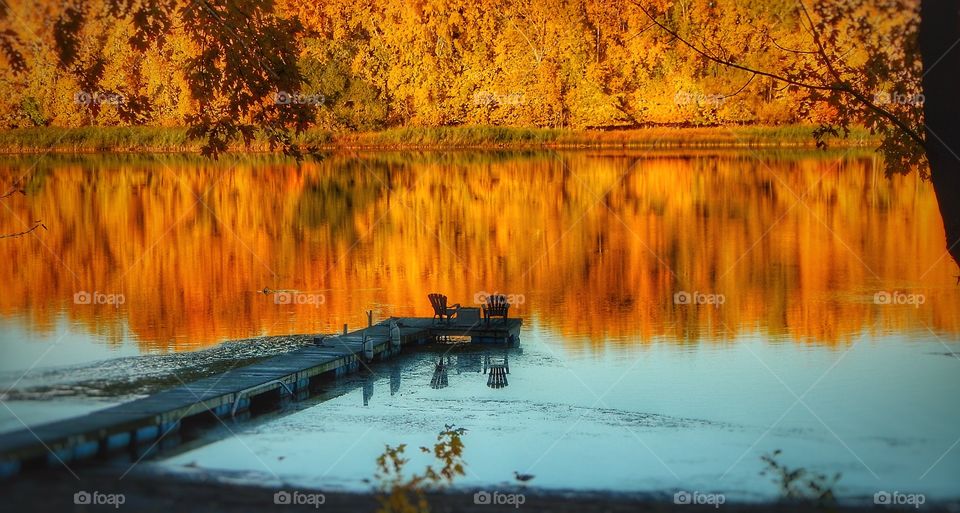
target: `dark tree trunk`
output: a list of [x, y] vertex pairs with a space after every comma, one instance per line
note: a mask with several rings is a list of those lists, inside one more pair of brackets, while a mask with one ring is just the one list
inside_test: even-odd
[[947, 247], [955, 261], [960, 265], [960, 43], [960, 0], [922, 0], [919, 41], [924, 73], [922, 84], [925, 99], [924, 110], [926, 129], [926, 152], [930, 167], [931, 175], [945, 229]]

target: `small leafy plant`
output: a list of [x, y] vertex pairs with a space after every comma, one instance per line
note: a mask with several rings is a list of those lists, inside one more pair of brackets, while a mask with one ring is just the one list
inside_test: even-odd
[[438, 463], [427, 465], [421, 474], [414, 473], [407, 477], [404, 471], [409, 459], [405, 457], [406, 443], [393, 447], [387, 444], [384, 452], [376, 459], [377, 469], [375, 477], [379, 483], [378, 500], [381, 506], [378, 513], [428, 513], [429, 507], [425, 493], [430, 490], [437, 490], [452, 484], [456, 477], [464, 475], [463, 446], [461, 438], [466, 432], [466, 428], [457, 428], [453, 425], [446, 425], [443, 431], [438, 434], [437, 441], [432, 448], [420, 447], [421, 452], [433, 455]]
[[781, 494], [785, 499], [814, 503], [821, 506], [833, 504], [835, 500], [834, 488], [841, 477], [841, 473], [837, 473], [832, 476], [820, 473], [815, 473], [801, 467], [792, 469], [776, 460], [781, 455], [782, 451], [778, 449], [767, 455], [762, 455], [761, 460], [768, 466], [759, 474], [764, 475], [772, 475], [775, 483], [779, 486]]

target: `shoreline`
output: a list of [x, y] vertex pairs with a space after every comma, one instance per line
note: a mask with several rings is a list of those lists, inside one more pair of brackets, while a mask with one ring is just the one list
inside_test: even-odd
[[[127, 473], [127, 464], [103, 467], [79, 467], [75, 476], [61, 469], [44, 473], [31, 473], [14, 480], [0, 482], [0, 492], [12, 511], [128, 510], [163, 513], [200, 510], [211, 513], [317, 511], [332, 513], [377, 512], [379, 505], [375, 492], [350, 492], [286, 486], [280, 488], [238, 483], [214, 476], [187, 479], [174, 473], [144, 469]], [[598, 491], [577, 492], [502, 486], [497, 492], [503, 494], [524, 494], [523, 505], [495, 505], [474, 503], [474, 488], [427, 493], [430, 510], [436, 512], [488, 513], [495, 511], [508, 511], [574, 513], [612, 513], [646, 511], [683, 513], [692, 511], [690, 504], [675, 504], [669, 492], [638, 494]], [[741, 502], [730, 501], [718, 506], [706, 504], [692, 505], [695, 510], [752, 513], [773, 510], [788, 513], [812, 511], [855, 512], [880, 511], [918, 511], [911, 506], [895, 507], [882, 505], [841, 503], [825, 506], [804, 502], [781, 501]], [[83, 492], [124, 496], [122, 505], [77, 505], [73, 495]], [[279, 492], [323, 495], [322, 504], [314, 505], [307, 504], [293, 505], [275, 502], [274, 495]], [[922, 505], [924, 512], [954, 512], [957, 502], [932, 502]]]
[[[810, 125], [780, 126], [648, 127], [623, 130], [594, 130], [522, 128], [477, 126], [430, 128], [397, 128], [374, 132], [333, 132], [317, 129], [311, 129], [294, 137], [296, 144], [322, 151], [348, 151], [525, 150], [579, 150], [602, 149], [669, 150], [761, 149], [817, 149], [812, 133], [815, 127]], [[45, 127], [0, 130], [0, 155], [127, 153], [199, 154], [203, 141], [188, 139], [184, 127], [80, 127], [74, 128]], [[878, 146], [879, 139], [858, 128], [845, 139], [830, 139], [830, 148], [870, 148]], [[248, 146], [232, 144], [226, 153], [280, 153], [261, 139], [256, 139]]]

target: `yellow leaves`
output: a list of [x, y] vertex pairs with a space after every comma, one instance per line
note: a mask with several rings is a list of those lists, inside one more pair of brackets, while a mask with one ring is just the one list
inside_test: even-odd
[[463, 444], [461, 438], [467, 430], [449, 425], [437, 436], [437, 442], [432, 449], [427, 447], [420, 447], [421, 453], [432, 454], [441, 466], [439, 472], [429, 463], [421, 474], [414, 473], [409, 477], [404, 476], [404, 469], [408, 460], [401, 458], [407, 444], [402, 444], [394, 448], [387, 445], [383, 454], [376, 459], [377, 471], [374, 477], [379, 481], [380, 493], [377, 498], [381, 505], [379, 513], [426, 513], [430, 510], [424, 493], [429, 489], [434, 490], [452, 484], [456, 477], [464, 475], [464, 468], [461, 456]]
[[[678, 90], [665, 84], [682, 84], [682, 89], [721, 93], [720, 86], [735, 88], [746, 80], [745, 73], [710, 65], [651, 24], [631, 0], [478, 0], [373, 0], [367, 3], [338, 0], [278, 0], [277, 13], [303, 23], [309, 35], [301, 41], [303, 56], [333, 63], [339, 76], [312, 77], [306, 88], [327, 90], [327, 80], [351, 85], [364, 94], [330, 96], [317, 121], [326, 128], [380, 128], [382, 124], [426, 126], [471, 123], [523, 126], [605, 127], [631, 123], [679, 123], [707, 121], [704, 112], [669, 107]], [[643, 5], [708, 50], [764, 69], [779, 69], [797, 55], [788, 50], [810, 50], [809, 33], [801, 28], [794, 2], [746, 3], [739, 1], [644, 0]], [[184, 65], [201, 50], [173, 33], [170, 41], [176, 52], [146, 53], [140, 91], [157, 104], [156, 124], [182, 124], [197, 111], [186, 95], [170, 91], [167, 82], [185, 94]], [[0, 103], [0, 120], [24, 119], [20, 99], [30, 93], [57, 123], [69, 125], [115, 121], [107, 108], [104, 119], [87, 119], [76, 106], [60, 101], [74, 85], [47, 72], [57, 61], [50, 52], [39, 51], [29, 64], [31, 89], [0, 81], [0, 92], [12, 100]], [[708, 121], [721, 123], [819, 121], [827, 111], [805, 118], [790, 117], [806, 93], [788, 90], [773, 96], [752, 88], [740, 95], [735, 106], [715, 110]], [[86, 41], [104, 33], [109, 35], [108, 83], [128, 83], [133, 71], [124, 42], [130, 28], [120, 25], [92, 28], [83, 34]], [[894, 37], [912, 13], [879, 13], [877, 7], [863, 0], [855, 13], [876, 20], [875, 38]], [[21, 12], [31, 30], [42, 33], [43, 17], [57, 11], [48, 0], [32, 12]], [[864, 65], [868, 56], [854, 41], [840, 41], [837, 46], [850, 49], [841, 56], [852, 66]], [[477, 102], [477, 93], [525, 97], [523, 102]], [[892, 40], [881, 46], [894, 57], [905, 46]]]

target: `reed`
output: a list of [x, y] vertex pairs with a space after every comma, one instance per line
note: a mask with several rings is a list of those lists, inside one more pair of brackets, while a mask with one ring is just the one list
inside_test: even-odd
[[[775, 148], [802, 148], [815, 146], [811, 126], [790, 125], [786, 126], [683, 127], [654, 127], [623, 130], [586, 130], [492, 126], [414, 127], [394, 128], [376, 132], [332, 132], [320, 129], [311, 129], [295, 137], [297, 144], [325, 149], [350, 148], [390, 149], [395, 148], [579, 148], [747, 148], [752, 147]], [[89, 127], [72, 128], [47, 127], [15, 129], [0, 131], [0, 153], [28, 153], [161, 152], [191, 153], [200, 151], [204, 141], [189, 138], [185, 127]], [[863, 129], [854, 129], [847, 139], [837, 139], [830, 143], [835, 146], [875, 146], [880, 141]], [[238, 143], [230, 148], [236, 152], [270, 152], [267, 140], [257, 138], [248, 146]]]

